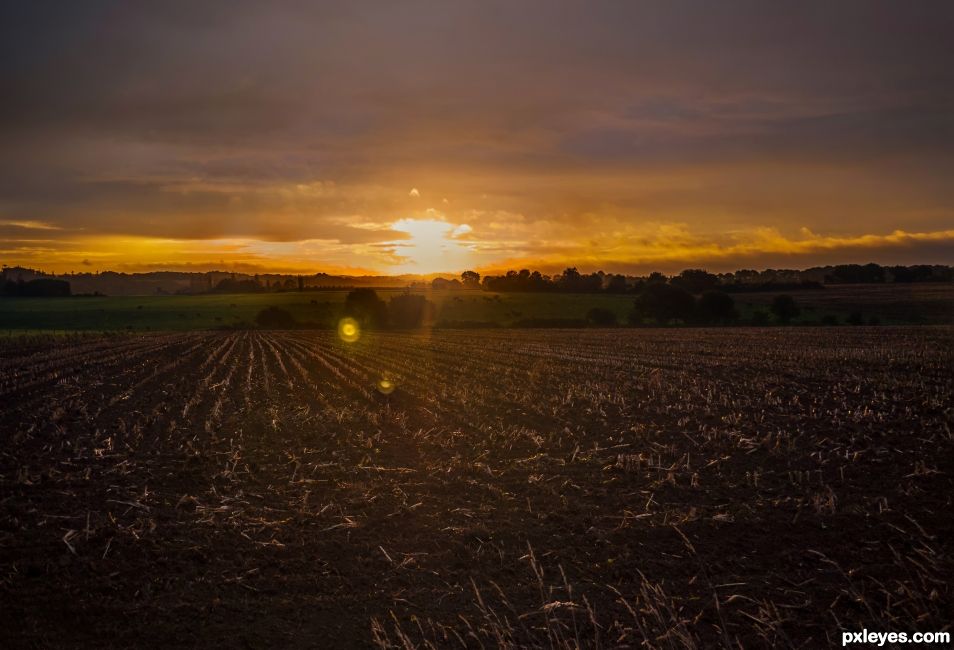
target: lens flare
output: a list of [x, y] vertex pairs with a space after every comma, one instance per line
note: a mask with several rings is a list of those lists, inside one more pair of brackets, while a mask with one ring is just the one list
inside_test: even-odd
[[377, 384], [377, 389], [381, 394], [385, 395], [389, 395], [395, 390], [396, 386], [394, 382], [386, 378], [380, 379]]
[[346, 318], [341, 319], [338, 325], [338, 334], [341, 339], [347, 343], [351, 343], [355, 342], [359, 339], [361, 334], [358, 322], [352, 318]]

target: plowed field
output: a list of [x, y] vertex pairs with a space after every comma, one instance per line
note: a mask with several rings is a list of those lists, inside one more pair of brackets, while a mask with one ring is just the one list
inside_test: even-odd
[[139, 336], [7, 340], [0, 351], [0, 641], [2, 646], [231, 647], [498, 647], [819, 647], [839, 644], [841, 630], [940, 631], [954, 621], [954, 484], [954, 330], [948, 328], [708, 329], [369, 333], [350, 345], [328, 332], [210, 332]]

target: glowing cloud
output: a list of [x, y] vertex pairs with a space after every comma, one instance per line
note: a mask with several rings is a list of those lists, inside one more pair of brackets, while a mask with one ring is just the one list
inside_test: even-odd
[[40, 221], [32, 220], [10, 220], [0, 219], [0, 226], [10, 226], [18, 228], [34, 230], [61, 230], [61, 227], [56, 225]]

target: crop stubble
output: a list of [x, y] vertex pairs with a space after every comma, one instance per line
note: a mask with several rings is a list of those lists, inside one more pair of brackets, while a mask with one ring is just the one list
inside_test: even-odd
[[[514, 331], [367, 334], [351, 346], [324, 332], [190, 333], [7, 342], [0, 351], [0, 431], [0, 637], [6, 645], [385, 646], [422, 645], [604, 647], [818, 646], [840, 638], [839, 629], [940, 630], [953, 609], [951, 482], [954, 347], [951, 328], [857, 328], [849, 329]], [[374, 388], [384, 376], [399, 387], [386, 397]]]

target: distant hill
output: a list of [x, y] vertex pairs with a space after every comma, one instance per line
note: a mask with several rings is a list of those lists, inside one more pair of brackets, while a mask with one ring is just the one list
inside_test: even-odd
[[49, 274], [36, 269], [3, 266], [2, 281], [27, 282], [38, 279], [55, 279], [68, 281], [73, 294], [91, 294], [98, 293], [111, 296], [155, 295], [174, 294], [196, 294], [212, 292], [222, 283], [244, 286], [257, 285], [264, 291], [298, 290], [303, 289], [368, 287], [385, 288], [396, 288], [422, 285], [430, 280], [430, 276], [410, 275], [386, 276], [340, 276], [318, 273], [310, 275], [276, 274], [253, 274], [218, 271], [204, 272], [187, 272], [161, 271], [138, 273], [126, 273], [116, 272]]

